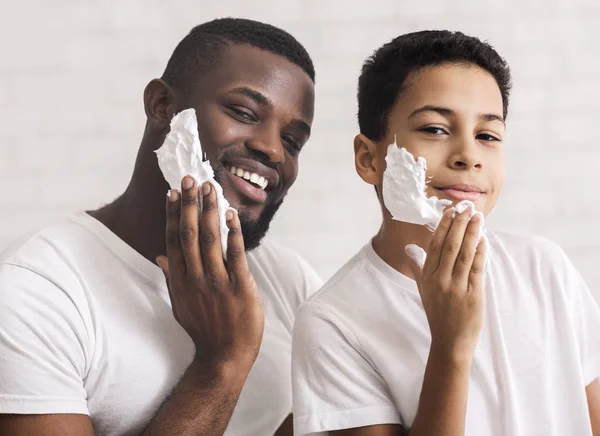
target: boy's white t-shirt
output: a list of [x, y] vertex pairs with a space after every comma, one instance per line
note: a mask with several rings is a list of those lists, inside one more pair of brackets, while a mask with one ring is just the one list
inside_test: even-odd
[[[592, 436], [585, 387], [600, 375], [600, 310], [579, 274], [560, 248], [545, 239], [488, 232], [490, 246], [485, 285], [485, 316], [483, 328], [473, 361], [466, 419], [465, 436]], [[411, 427], [416, 415], [431, 339], [428, 323], [415, 282], [393, 269], [378, 256], [369, 243], [352, 259], [316, 294], [298, 309], [294, 331], [292, 366], [295, 434], [299, 436], [341, 429], [381, 424], [400, 424], [407, 429]]]
[[[176, 385], [192, 360], [194, 344], [173, 316], [164, 276], [158, 267], [143, 257], [95, 219], [84, 213], [78, 213], [66, 221], [39, 232], [0, 260], [0, 414], [86, 414], [90, 416], [97, 435], [140, 435]], [[316, 273], [294, 253], [266, 242], [248, 255], [248, 261], [262, 297], [265, 315], [264, 337], [258, 357], [248, 377], [225, 435], [272, 435], [291, 411], [291, 338], [295, 310], [304, 299], [321, 285]]]

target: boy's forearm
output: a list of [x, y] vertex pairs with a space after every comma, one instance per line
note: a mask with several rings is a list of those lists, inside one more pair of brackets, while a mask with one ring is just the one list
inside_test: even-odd
[[472, 360], [472, 356], [462, 357], [451, 356], [445, 352], [438, 352], [432, 348], [428, 358], [417, 414], [410, 432], [410, 436], [464, 436], [467, 402]]
[[222, 436], [228, 424], [246, 379], [251, 366], [246, 364], [234, 365], [225, 365], [213, 371], [200, 365], [192, 363], [175, 389], [158, 411], [156, 415], [142, 436], [152, 436], [156, 435], [165, 436], [173, 435], [182, 436], [189, 435]]

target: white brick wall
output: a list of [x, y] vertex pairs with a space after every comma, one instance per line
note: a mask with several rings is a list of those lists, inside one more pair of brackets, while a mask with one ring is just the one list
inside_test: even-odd
[[111, 200], [126, 186], [144, 125], [142, 92], [146, 82], [160, 74], [174, 46], [192, 26], [218, 16], [243, 16], [262, 20], [284, 27], [304, 43], [313, 57], [317, 71], [317, 110], [313, 136], [301, 159], [300, 176], [276, 221], [271, 235], [301, 253], [327, 278], [371, 236], [379, 224], [378, 208], [371, 188], [363, 184], [353, 170], [352, 139], [357, 129], [355, 94], [356, 79], [362, 62], [371, 51], [397, 34], [427, 28], [452, 28], [490, 40], [511, 63], [515, 84], [509, 118], [508, 179], [503, 197], [489, 224], [495, 227], [542, 234], [560, 243], [566, 249], [600, 300], [600, 203], [596, 187], [599, 183], [600, 148], [596, 123], [600, 115], [600, 0], [524, 0], [511, 2], [471, 0], [380, 0], [190, 1], [108, 0], [101, 2], [27, 0], [5, 2], [0, 19], [0, 180], [5, 192], [0, 205], [0, 247], [19, 235], [77, 209], [93, 207]]

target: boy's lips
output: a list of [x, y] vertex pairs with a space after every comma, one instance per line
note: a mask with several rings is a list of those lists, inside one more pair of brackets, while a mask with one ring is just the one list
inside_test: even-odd
[[460, 201], [464, 200], [477, 201], [486, 191], [476, 185], [466, 184], [453, 184], [455, 185], [436, 186], [435, 189], [442, 192], [446, 196], [451, 198], [451, 199]]

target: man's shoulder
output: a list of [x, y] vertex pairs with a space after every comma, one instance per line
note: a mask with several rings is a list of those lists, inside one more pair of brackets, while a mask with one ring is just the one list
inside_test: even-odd
[[323, 282], [313, 267], [294, 250], [269, 240], [264, 242], [257, 248], [247, 254], [249, 267], [260, 289], [266, 292], [270, 290], [281, 296], [286, 296], [292, 305], [293, 310], [321, 287]]
[[22, 236], [9, 245], [4, 251], [0, 252], [0, 264], [8, 264], [33, 269], [37, 266], [48, 264], [54, 265], [59, 264], [63, 261], [65, 256], [71, 256], [72, 251], [83, 246], [87, 243], [86, 239], [91, 235], [72, 217], [68, 217], [58, 222]]
[[[2, 292], [11, 292], [14, 287], [30, 289], [30, 291], [43, 292], [40, 288], [46, 282], [48, 289], [59, 289], [63, 292], [74, 293], [81, 288], [81, 279], [78, 269], [79, 263], [96, 251], [93, 244], [99, 244], [91, 233], [86, 230], [74, 217], [68, 217], [58, 222], [19, 238], [0, 254], [0, 278], [2, 282]], [[37, 289], [31, 289], [35, 281]]]

